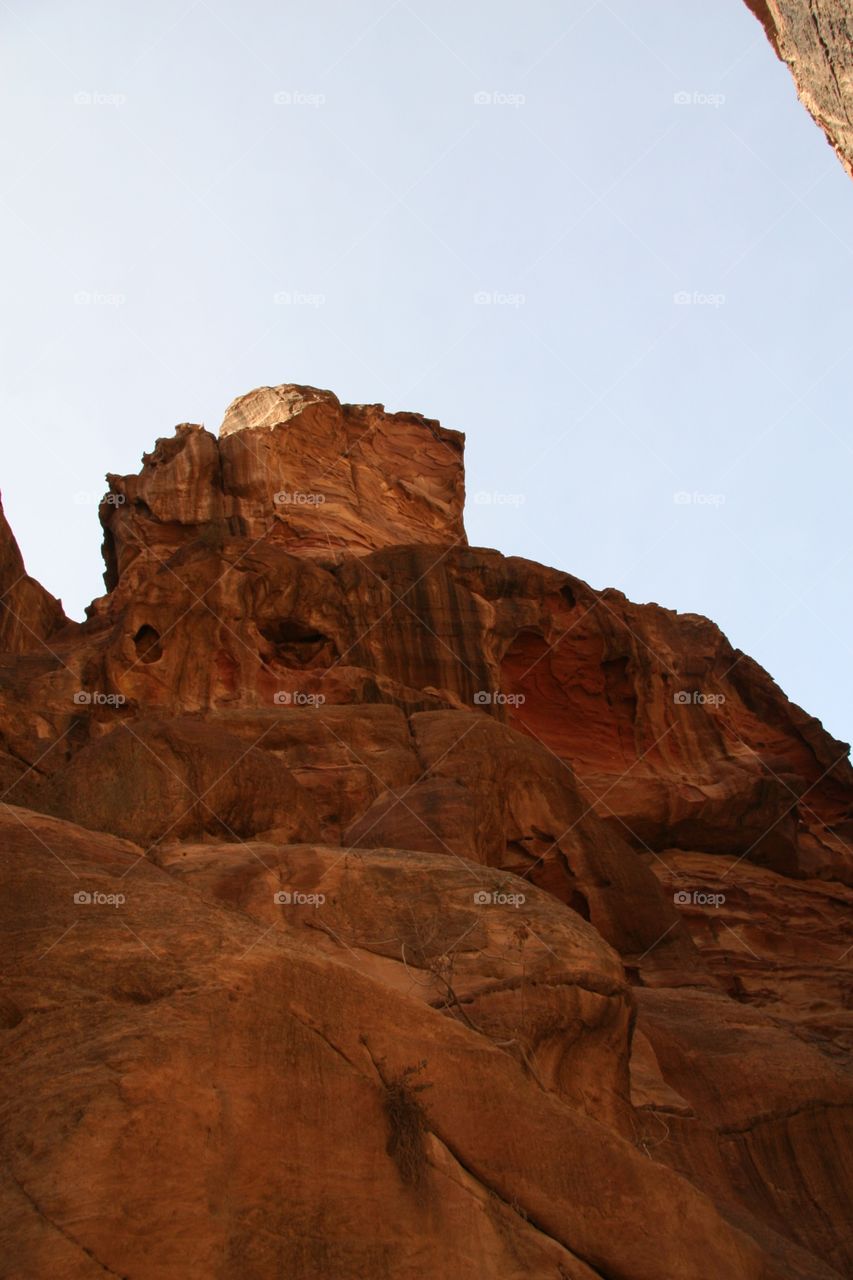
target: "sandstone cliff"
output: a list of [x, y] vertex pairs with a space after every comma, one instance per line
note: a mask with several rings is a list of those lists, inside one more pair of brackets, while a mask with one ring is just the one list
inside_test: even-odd
[[853, 8], [850, 0], [746, 0], [747, 5], [760, 20], [777, 55], [791, 70], [800, 99], [823, 130], [848, 173], [853, 177]]
[[113, 477], [102, 509], [107, 591], [76, 627], [34, 583], [15, 595], [24, 568], [5, 528], [6, 654], [0, 661], [3, 1075], [22, 1096], [3, 1111], [3, 1249], [9, 1277], [304, 1277], [620, 1278], [624, 1280], [838, 1280], [852, 1265], [845, 1220], [851, 1106], [849, 985], [853, 776], [846, 751], [706, 619], [629, 601], [557, 570], [466, 545], [461, 436], [419, 416], [339, 403], [330, 392], [287, 386], [257, 390], [232, 404], [218, 437], [184, 424], [146, 456], [139, 476]]
[[20, 654], [31, 653], [43, 657], [46, 651], [45, 641], [70, 624], [60, 603], [26, 573], [21, 555], [0, 502], [0, 654]]

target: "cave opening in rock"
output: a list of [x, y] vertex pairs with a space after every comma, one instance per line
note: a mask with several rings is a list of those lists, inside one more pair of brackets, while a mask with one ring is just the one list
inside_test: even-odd
[[133, 637], [138, 659], [146, 663], [152, 663], [158, 661], [162, 655], [161, 635], [154, 627], [144, 623]]
[[567, 901], [569, 908], [577, 913], [585, 920], [589, 922], [591, 918], [589, 904], [585, 895], [578, 890], [572, 890]]
[[307, 624], [292, 618], [284, 618], [257, 624], [260, 633], [275, 649], [276, 657], [290, 666], [314, 666], [329, 665], [338, 655], [337, 646], [329, 636]]

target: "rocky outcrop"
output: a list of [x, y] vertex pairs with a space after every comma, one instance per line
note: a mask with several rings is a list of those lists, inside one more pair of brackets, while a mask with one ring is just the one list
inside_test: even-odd
[[414, 413], [386, 414], [382, 405], [342, 405], [330, 391], [287, 385], [260, 389], [238, 399], [229, 407], [217, 438], [199, 426], [181, 425], [171, 439], [159, 440], [138, 477], [107, 476], [110, 488], [101, 506], [108, 590], [124, 575], [126, 584], [142, 582], [156, 563], [200, 539], [210, 548], [235, 535], [302, 553], [326, 553], [339, 547], [355, 553], [407, 542], [440, 545], [464, 543], [462, 435]]
[[[497, 892], [501, 877], [448, 868], [441, 858], [402, 859], [394, 852], [356, 861], [323, 885], [337, 896], [335, 913], [321, 918], [313, 904], [283, 906], [269, 925], [271, 893], [253, 910], [254, 880], [291, 886], [342, 860], [340, 850], [206, 847], [185, 849], [176, 874], [139, 856], [138, 848], [69, 824], [9, 811], [0, 818], [6, 892], [3, 897], [7, 984], [4, 1076], [15, 1062], [28, 1062], [28, 1089], [4, 1120], [4, 1254], [15, 1276], [178, 1275], [408, 1277], [441, 1275], [675, 1278], [831, 1276], [782, 1263], [698, 1188], [620, 1133], [629, 999], [616, 958], [591, 927], [545, 894], [530, 888], [523, 939], [516, 913], [477, 911], [471, 891]], [[460, 950], [459, 974], [442, 961]], [[59, 882], [54, 857], [68, 869]]]
[[30, 653], [42, 656], [49, 650], [45, 642], [64, 628], [70, 625], [59, 602], [26, 573], [20, 551], [0, 505], [0, 654], [20, 655]]
[[[16, 1277], [122, 1275], [157, 1280], [190, 1274], [253, 1277], [621, 1277], [625, 1280], [837, 1279], [846, 1273], [844, 1128], [851, 1120], [851, 1021], [843, 999], [849, 955], [851, 773], [846, 751], [708, 621], [593, 589], [570, 574], [467, 545], [461, 523], [462, 438], [416, 415], [340, 405], [331, 393], [291, 386], [256, 391], [231, 406], [219, 437], [184, 426], [146, 457], [139, 477], [114, 478], [102, 508], [108, 589], [79, 628], [45, 622], [41, 654], [11, 651], [0, 660], [2, 945], [0, 1012], [9, 1071], [27, 1064], [27, 1099], [0, 1121], [5, 1161], [3, 1250]], [[327, 498], [311, 512], [270, 509], [283, 486]]]
[[71, 757], [66, 767], [55, 772], [39, 793], [42, 806], [90, 829], [115, 833], [145, 847], [191, 835], [209, 835], [227, 840], [268, 831], [287, 841], [309, 839], [317, 834], [312, 804], [289, 770], [270, 752], [253, 745], [247, 748], [240, 739], [202, 721], [177, 719], [166, 721], [126, 720], [110, 732], [86, 744]]
[[791, 70], [800, 99], [823, 130], [848, 173], [853, 177], [853, 9], [849, 0], [746, 0], [747, 5], [760, 20], [777, 55]]

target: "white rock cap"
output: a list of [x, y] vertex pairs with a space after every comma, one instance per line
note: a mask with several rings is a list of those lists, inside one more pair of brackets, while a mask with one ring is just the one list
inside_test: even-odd
[[301, 414], [309, 405], [322, 402], [339, 405], [338, 399], [331, 391], [295, 384], [284, 384], [276, 387], [261, 387], [235, 399], [228, 408], [218, 433], [220, 438], [237, 431], [248, 429], [271, 429]]

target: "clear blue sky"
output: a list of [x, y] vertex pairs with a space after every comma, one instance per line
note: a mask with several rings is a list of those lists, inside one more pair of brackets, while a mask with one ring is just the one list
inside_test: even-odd
[[[8, 125], [2, 144], [2, 494], [29, 568], [77, 616], [102, 589], [96, 504], [106, 471], [136, 471], [141, 453], [183, 420], [217, 428], [229, 400], [257, 385], [299, 381], [333, 389], [342, 399], [421, 411], [467, 433], [470, 541], [552, 564], [641, 600], [709, 615], [838, 737], [853, 735], [850, 659], [850, 351], [853, 340], [853, 188], [741, 0], [528, 0], [333, 0], [166, 3], [3, 1], [2, 103]], [[522, 495], [518, 502], [472, 502], [475, 494]]]

